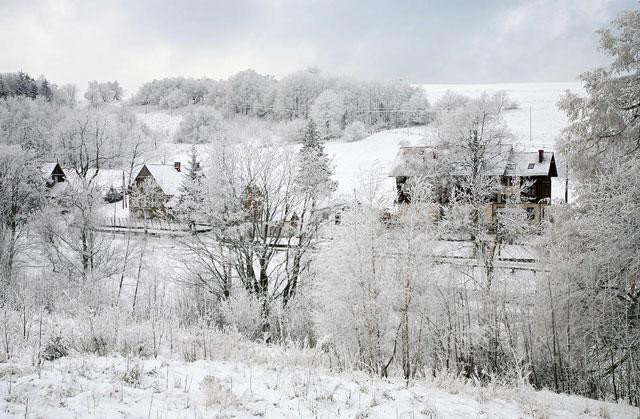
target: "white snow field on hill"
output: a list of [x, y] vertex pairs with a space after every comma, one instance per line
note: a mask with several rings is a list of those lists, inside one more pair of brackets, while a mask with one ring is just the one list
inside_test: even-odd
[[[506, 122], [519, 143], [528, 144], [532, 147], [549, 147], [554, 145], [560, 132], [567, 124], [567, 119], [564, 113], [557, 109], [557, 103], [566, 91], [582, 94], [583, 88], [579, 82], [552, 82], [548, 83], [516, 83], [494, 84], [431, 84], [421, 85], [426, 91], [432, 106], [448, 89], [467, 96], [476, 97], [485, 92], [490, 94], [500, 91], [505, 91], [510, 99], [514, 100], [519, 105], [519, 109], [506, 111], [505, 116]], [[531, 114], [531, 142], [529, 138], [530, 112]]]
[[0, 400], [0, 416], [8, 418], [229, 418], [408, 418], [638, 418], [638, 409], [631, 406], [523, 388], [506, 388], [498, 386], [478, 387], [447, 376], [412, 380], [407, 384], [404, 380], [373, 377], [361, 372], [333, 374], [313, 364], [317, 361], [312, 351], [284, 350], [243, 343], [236, 347], [229, 346], [213, 349], [220, 359], [200, 360], [191, 363], [160, 357], [153, 359], [125, 358], [117, 355], [100, 357], [88, 355], [69, 356], [45, 364], [40, 368], [31, 366], [30, 359], [12, 359], [0, 365], [4, 395]]

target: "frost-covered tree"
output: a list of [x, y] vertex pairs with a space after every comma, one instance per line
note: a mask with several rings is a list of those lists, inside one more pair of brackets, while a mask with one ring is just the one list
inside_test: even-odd
[[[473, 244], [474, 257], [477, 261], [477, 267], [472, 274], [480, 295], [478, 317], [481, 334], [475, 344], [472, 360], [488, 372], [499, 372], [504, 365], [502, 360], [512, 354], [506, 352], [502, 346], [501, 325], [504, 317], [500, 315], [499, 293], [496, 283], [496, 259], [502, 243], [517, 240], [527, 229], [526, 218], [517, 205], [500, 212], [494, 222], [492, 212], [492, 205], [501, 189], [500, 183], [510, 152], [510, 146], [505, 143], [510, 135], [503, 119], [503, 99], [501, 95], [483, 95], [478, 98], [470, 99], [460, 107], [440, 114], [438, 121], [438, 135], [439, 145], [435, 152], [438, 156], [438, 167], [435, 174], [434, 193], [439, 194], [441, 188], [447, 192], [440, 198], [442, 218], [439, 227], [444, 237], [468, 240]], [[514, 204], [520, 203], [520, 192], [514, 194]]]
[[94, 80], [89, 82], [87, 89], [84, 94], [84, 97], [93, 107], [101, 101], [100, 91], [98, 82]]
[[122, 150], [118, 141], [118, 123], [115, 115], [100, 109], [76, 109], [67, 111], [55, 128], [55, 139], [56, 153], [62, 164], [80, 178], [90, 181], [97, 176], [98, 172], [101, 168], [107, 168], [118, 162], [121, 156]]
[[358, 141], [366, 137], [367, 137], [368, 133], [367, 129], [364, 123], [360, 121], [354, 121], [345, 127], [345, 128], [343, 137], [344, 141], [350, 142], [354, 141]]
[[7, 144], [15, 144], [34, 151], [40, 158], [54, 160], [55, 140], [55, 128], [63, 117], [66, 111], [40, 98], [33, 100], [23, 96], [10, 97], [0, 101], [0, 143]]
[[203, 181], [204, 173], [198, 158], [198, 152], [194, 144], [189, 153], [189, 161], [186, 173], [178, 190], [179, 194], [178, 202], [174, 210], [174, 214], [179, 220], [188, 224], [190, 228], [194, 228], [197, 221], [202, 218], [202, 207], [205, 194]]
[[275, 85], [275, 89], [273, 107], [273, 113], [277, 118], [290, 120], [298, 118], [306, 118], [309, 116], [311, 107], [314, 101], [327, 85], [327, 81], [317, 69], [308, 69], [306, 70], [293, 73], [284, 77]]
[[[100, 221], [100, 208], [102, 197], [97, 180], [100, 170], [118, 161], [122, 151], [115, 141], [117, 130], [117, 120], [115, 116], [100, 109], [76, 109], [66, 111], [65, 117], [57, 124], [55, 131], [56, 150], [60, 162], [67, 169], [68, 182], [63, 195], [59, 197], [58, 204], [50, 209], [50, 213], [43, 217], [42, 228], [44, 240], [48, 243], [46, 250], [50, 261], [55, 269], [74, 282], [106, 278], [115, 273], [117, 269], [112, 257], [111, 239], [97, 232]], [[64, 214], [56, 218], [55, 212]]]
[[42, 97], [47, 101], [52, 101], [53, 97], [53, 92], [52, 87], [48, 80], [42, 75], [38, 78], [37, 82], [38, 96]]
[[[164, 108], [169, 108], [186, 99], [185, 105], [190, 104], [203, 104], [206, 98], [211, 104], [215, 103], [215, 97], [217, 93], [218, 83], [213, 80], [205, 78], [197, 79], [192, 79], [181, 77], [175, 77], [156, 80], [143, 84], [131, 99], [131, 104], [146, 105], [158, 105]], [[173, 96], [171, 100], [167, 99], [169, 95]]]
[[435, 106], [437, 111], [452, 111], [458, 109], [462, 107], [469, 101], [469, 97], [459, 93], [455, 92], [449, 89], [438, 99]]
[[555, 343], [547, 356], [553, 360], [549, 379], [558, 389], [567, 386], [572, 390], [594, 397], [603, 397], [608, 394], [637, 404], [639, 400], [640, 365], [636, 355], [639, 349], [640, 295], [638, 253], [640, 249], [640, 233], [637, 207], [640, 197], [640, 149], [638, 141], [640, 126], [640, 60], [638, 52], [640, 48], [640, 11], [634, 10], [620, 14], [613, 23], [613, 28], [601, 31], [600, 46], [612, 58], [611, 65], [585, 72], [580, 76], [587, 96], [569, 93], [560, 101], [560, 108], [566, 112], [570, 122], [564, 133], [564, 149], [577, 193], [577, 201], [557, 215], [559, 222], [548, 229], [546, 256], [551, 268], [548, 286], [548, 320], [552, 325], [547, 336]]
[[[290, 150], [274, 147], [245, 144], [240, 146], [219, 142], [213, 144], [206, 179], [206, 194], [203, 204], [204, 221], [213, 227], [209, 235], [215, 239], [212, 243], [191, 243], [191, 250], [210, 261], [203, 269], [211, 275], [214, 267], [216, 272], [207, 283], [199, 274], [190, 279], [197, 285], [205, 285], [218, 295], [228, 295], [229, 289], [218, 287], [227, 283], [225, 269], [232, 267], [239, 285], [259, 300], [263, 308], [263, 324], [265, 333], [269, 328], [268, 318], [273, 304], [280, 300], [287, 277], [285, 268], [279, 256], [289, 236], [289, 226], [295, 207], [294, 181], [295, 169], [294, 155]], [[199, 236], [194, 236], [194, 240], [200, 240]]]
[[268, 97], [275, 82], [274, 77], [262, 75], [253, 70], [244, 70], [230, 77], [223, 85], [224, 96], [219, 104], [231, 112], [246, 115], [264, 116], [267, 112], [268, 101]]
[[63, 194], [59, 196], [56, 204], [49, 207], [42, 215], [40, 223], [42, 235], [43, 249], [48, 258], [55, 273], [72, 284], [81, 285], [87, 281], [104, 279], [119, 272], [118, 259], [113, 255], [116, 251], [112, 244], [112, 238], [97, 231], [100, 221], [100, 207], [103, 201], [100, 191], [96, 184], [89, 177], [72, 179], [68, 184]]
[[113, 154], [113, 158], [108, 161], [109, 166], [125, 169], [126, 179], [128, 180], [132, 179], [136, 170], [142, 166], [145, 157], [152, 147], [152, 133], [147, 126], [143, 123], [125, 105], [116, 111], [113, 115]]
[[286, 252], [287, 280], [282, 296], [284, 305], [288, 303], [297, 291], [300, 279], [307, 269], [309, 264], [308, 252], [312, 249], [317, 247], [320, 237], [321, 229], [329, 220], [331, 197], [337, 188], [337, 182], [332, 179], [332, 168], [329, 158], [325, 152], [317, 129], [313, 120], [309, 120], [306, 132], [302, 141], [302, 146], [298, 154], [297, 171], [295, 178], [295, 191], [296, 197], [291, 218], [293, 237], [292, 246], [287, 246]]
[[317, 97], [313, 103], [310, 116], [314, 120], [323, 139], [335, 138], [340, 136], [344, 127], [344, 122], [343, 120], [345, 112], [344, 106], [339, 94], [332, 90], [325, 90]]
[[60, 105], [72, 108], [77, 105], [77, 87], [73, 84], [65, 84], [60, 86], [56, 86], [53, 90], [53, 102]]
[[181, 143], [189, 143], [194, 144], [214, 142], [220, 140], [223, 135], [223, 119], [219, 112], [212, 107], [202, 107], [189, 112], [185, 115], [175, 135], [175, 141]]
[[160, 107], [167, 108], [171, 110], [185, 106], [189, 105], [191, 103], [191, 99], [187, 92], [178, 88], [174, 88], [165, 96], [158, 103]]
[[435, 291], [434, 284], [440, 275], [433, 263], [433, 250], [435, 246], [436, 230], [428, 215], [432, 204], [431, 191], [426, 181], [413, 183], [412, 194], [414, 201], [393, 217], [384, 209], [385, 199], [381, 189], [381, 176], [374, 172], [362, 182], [341, 219], [341, 224], [333, 230], [331, 246], [321, 247], [314, 265], [318, 276], [315, 297], [318, 302], [315, 320], [319, 336], [337, 357], [340, 365], [346, 368], [362, 368], [385, 377], [397, 371], [407, 379], [412, 377], [426, 366], [431, 365], [430, 349], [435, 345], [431, 342], [430, 331], [435, 319], [429, 298]]
[[398, 325], [394, 311], [396, 288], [388, 283], [393, 274], [392, 263], [384, 256], [392, 247], [386, 226], [382, 223], [383, 203], [379, 180], [373, 176], [363, 181], [358, 193], [358, 201], [352, 203], [353, 207], [342, 215], [340, 228], [336, 228], [331, 245], [322, 248], [315, 263], [318, 274], [318, 282], [315, 295], [318, 305], [314, 318], [318, 337], [325, 341], [337, 358], [338, 365], [345, 369], [360, 368], [382, 376], [387, 376], [396, 351]]
[[12, 277], [17, 253], [29, 247], [28, 241], [23, 240], [26, 233], [26, 227], [43, 205], [45, 192], [41, 169], [39, 165], [39, 159], [31, 152], [16, 145], [0, 145], [0, 267], [4, 281], [9, 281]]
[[422, 90], [416, 90], [403, 105], [404, 114], [403, 116], [405, 124], [410, 125], [426, 125], [429, 121], [429, 116], [430, 104], [424, 91]]
[[100, 103], [108, 103], [121, 100], [123, 95], [123, 91], [118, 81], [108, 82], [98, 82], [94, 80], [88, 83], [88, 87], [84, 95], [85, 98], [93, 107]]
[[305, 197], [312, 201], [314, 206], [321, 200], [331, 195], [337, 189], [337, 183], [331, 179], [332, 175], [332, 170], [329, 158], [324, 149], [322, 142], [321, 136], [314, 121], [310, 120], [307, 125], [306, 131], [302, 141], [302, 146], [299, 153], [299, 172], [296, 180], [299, 188]]

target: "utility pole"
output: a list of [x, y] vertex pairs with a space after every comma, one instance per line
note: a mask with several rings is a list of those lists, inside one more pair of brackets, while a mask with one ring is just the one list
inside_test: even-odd
[[564, 157], [565, 163], [565, 204], [568, 204], [568, 195], [569, 175], [569, 168], [568, 155], [568, 151]]
[[529, 114], [530, 118], [529, 125], [530, 143], [531, 145], [532, 139], [532, 109], [530, 105]]

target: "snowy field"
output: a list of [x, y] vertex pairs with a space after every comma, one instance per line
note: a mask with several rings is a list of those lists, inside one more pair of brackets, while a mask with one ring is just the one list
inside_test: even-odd
[[46, 363], [40, 368], [31, 366], [28, 359], [13, 359], [0, 365], [0, 373], [3, 383], [0, 400], [0, 416], [10, 418], [232, 418], [298, 418], [303, 417], [328, 418], [637, 418], [639, 409], [623, 404], [615, 404], [527, 388], [477, 387], [447, 376], [413, 380], [408, 384], [402, 380], [376, 378], [363, 373], [333, 374], [314, 365], [317, 361], [313, 352], [278, 349], [246, 343], [226, 347], [222, 344], [214, 350], [218, 359], [186, 362], [164, 357], [153, 359], [124, 358], [120, 356], [99, 357], [84, 355], [72, 356]]

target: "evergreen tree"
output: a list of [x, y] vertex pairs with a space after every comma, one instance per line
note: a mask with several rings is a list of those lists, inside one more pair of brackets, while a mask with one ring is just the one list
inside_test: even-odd
[[50, 102], [52, 100], [53, 96], [53, 92], [51, 88], [50, 84], [46, 78], [42, 77], [38, 80], [37, 91], [37, 95], [42, 97], [46, 99], [46, 101]]
[[0, 74], [0, 99], [2, 99], [8, 97], [8, 92], [6, 84], [4, 80], [4, 75], [2, 74]]
[[15, 95], [23, 95], [35, 99], [37, 95], [38, 91], [37, 85], [34, 79], [26, 73], [19, 71]]
[[297, 291], [302, 273], [307, 269], [309, 260], [306, 256], [307, 251], [315, 246], [320, 238], [319, 231], [323, 224], [328, 222], [328, 218], [323, 216], [322, 208], [328, 206], [331, 195], [337, 188], [337, 182], [332, 179], [332, 169], [329, 158], [324, 149], [315, 122], [310, 118], [302, 143], [298, 158], [298, 170], [296, 176], [296, 180], [299, 202], [289, 221], [295, 229], [294, 235], [297, 240], [297, 245], [292, 249], [288, 249], [286, 258], [290, 263], [287, 272], [287, 282], [283, 291], [283, 305], [287, 304]]
[[315, 201], [328, 196], [337, 189], [337, 182], [331, 179], [332, 171], [329, 158], [325, 151], [321, 141], [320, 134], [314, 121], [310, 119], [304, 136], [302, 140], [302, 146], [299, 153], [299, 161], [298, 184], [303, 193], [307, 195]]
[[193, 229], [197, 220], [202, 207], [204, 198], [203, 183], [204, 174], [198, 158], [198, 153], [194, 144], [191, 149], [189, 155], [190, 159], [186, 173], [179, 188], [179, 198], [174, 213], [179, 220], [188, 224]]

